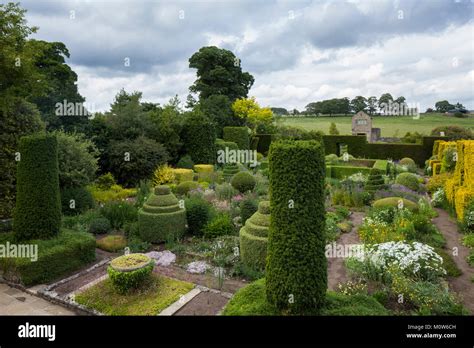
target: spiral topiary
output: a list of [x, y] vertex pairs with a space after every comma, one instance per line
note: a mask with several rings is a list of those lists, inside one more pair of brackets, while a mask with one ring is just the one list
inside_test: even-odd
[[223, 175], [226, 181], [230, 180], [233, 176], [239, 172], [239, 168], [237, 164], [235, 163], [228, 163], [224, 165], [223, 171]]
[[184, 234], [186, 226], [186, 214], [184, 204], [181, 207], [177, 198], [171, 192], [169, 186], [163, 185], [156, 187], [148, 199], [138, 213], [139, 234], [144, 241], [151, 242], [160, 242], [172, 239], [176, 239]]
[[263, 201], [259, 203], [258, 210], [246, 221], [244, 226], [241, 229], [239, 233], [240, 239], [240, 254], [242, 262], [248, 267], [255, 270], [264, 270], [266, 261], [268, 238], [268, 231], [270, 223], [270, 205], [269, 201]]

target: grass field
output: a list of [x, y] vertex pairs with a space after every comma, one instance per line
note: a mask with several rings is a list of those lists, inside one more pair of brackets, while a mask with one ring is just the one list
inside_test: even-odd
[[[456, 118], [452, 116], [446, 116], [442, 114], [420, 114], [419, 119], [415, 119], [411, 116], [373, 116], [373, 128], [381, 128], [381, 137], [402, 137], [408, 132], [417, 132], [425, 135], [429, 135], [432, 129], [440, 126], [451, 125], [455, 125], [474, 130], [474, 115], [467, 118]], [[327, 134], [331, 123], [335, 123], [340, 134], [351, 134], [351, 116], [346, 117], [325, 117], [297, 118], [287, 117], [281, 118], [281, 124], [302, 128], [306, 130], [319, 130]]]

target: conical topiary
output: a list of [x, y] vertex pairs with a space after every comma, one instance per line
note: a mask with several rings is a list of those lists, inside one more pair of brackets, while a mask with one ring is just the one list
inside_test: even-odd
[[239, 168], [237, 164], [235, 163], [228, 163], [224, 165], [223, 171], [223, 175], [226, 181], [229, 181], [235, 174], [239, 172]]
[[239, 234], [240, 236], [240, 254], [242, 262], [251, 269], [258, 270], [264, 270], [265, 268], [267, 251], [268, 235], [268, 231], [270, 223], [270, 201], [263, 201], [259, 203], [258, 210], [249, 218], [241, 229]]
[[384, 179], [380, 171], [376, 169], [372, 169], [369, 175], [368, 180], [365, 186], [365, 190], [369, 192], [374, 192], [376, 191], [385, 189], [386, 187]]
[[161, 242], [180, 237], [184, 234], [186, 226], [186, 214], [184, 204], [180, 206], [179, 201], [166, 185], [155, 187], [154, 191], [139, 211], [138, 215], [139, 233], [142, 240], [150, 242]]

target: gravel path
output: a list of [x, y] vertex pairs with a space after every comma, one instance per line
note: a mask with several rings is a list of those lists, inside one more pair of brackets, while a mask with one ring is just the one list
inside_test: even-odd
[[[458, 232], [457, 224], [452, 220], [447, 212], [441, 209], [436, 209], [439, 215], [439, 216], [433, 219], [433, 222], [444, 236], [446, 240], [446, 251], [451, 254], [455, 263], [462, 272], [461, 276], [455, 277], [450, 277], [449, 280], [450, 285], [453, 290], [460, 295], [464, 305], [473, 315], [474, 311], [474, 285], [471, 281], [471, 279], [474, 275], [474, 268], [470, 267], [465, 258], [469, 255], [469, 248], [462, 245], [462, 234]], [[457, 255], [453, 255], [453, 250], [457, 250]]]

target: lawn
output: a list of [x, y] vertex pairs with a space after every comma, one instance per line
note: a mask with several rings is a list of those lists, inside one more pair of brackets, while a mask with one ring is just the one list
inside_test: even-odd
[[83, 292], [76, 295], [75, 301], [89, 308], [92, 308], [106, 315], [156, 315], [170, 305], [178, 300], [183, 295], [190, 291], [194, 286], [193, 284], [162, 276], [153, 274], [149, 282], [142, 288], [126, 295], [120, 295], [115, 291], [109, 278], [87, 289]]
[[[429, 135], [432, 129], [440, 126], [455, 125], [474, 130], [474, 117], [462, 118], [456, 118], [452, 116], [446, 116], [442, 114], [420, 114], [419, 120], [409, 116], [375, 116], [373, 119], [373, 127], [381, 128], [381, 137], [402, 137], [408, 132], [417, 132], [425, 135]], [[351, 134], [351, 117], [325, 117], [299, 118], [286, 117], [281, 119], [282, 124], [292, 126], [304, 128], [306, 130], [319, 130], [328, 134], [330, 125], [333, 121], [341, 134]]]

